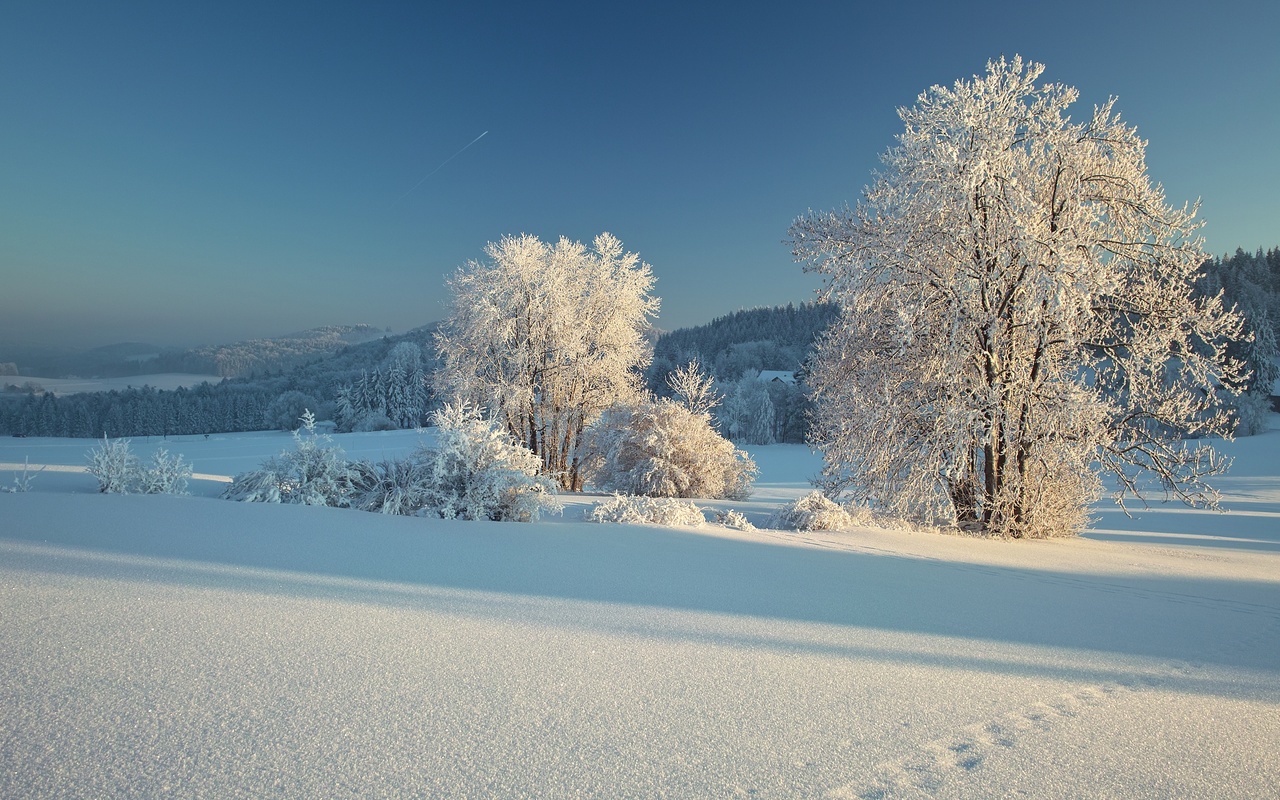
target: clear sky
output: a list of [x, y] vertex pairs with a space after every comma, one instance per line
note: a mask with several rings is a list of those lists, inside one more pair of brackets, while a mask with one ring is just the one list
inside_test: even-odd
[[818, 283], [793, 263], [783, 239], [798, 214], [855, 202], [900, 125], [894, 113], [928, 87], [981, 73], [988, 58], [1018, 54], [1048, 65], [1044, 78], [1080, 88], [1079, 118], [1112, 93], [1124, 118], [1149, 140], [1148, 168], [1176, 203], [1202, 198], [1208, 249], [1215, 254], [1280, 244], [1280, 3], [1129, 2], [1009, 3], [500, 3], [68, 2], [13, 2], [0, 12], [0, 343], [95, 345], [127, 340], [186, 345], [282, 334], [319, 325], [363, 322], [402, 331], [443, 317], [446, 275], [506, 233], [583, 240], [607, 229], [654, 266], [664, 329], [696, 324], [740, 308], [806, 300]]

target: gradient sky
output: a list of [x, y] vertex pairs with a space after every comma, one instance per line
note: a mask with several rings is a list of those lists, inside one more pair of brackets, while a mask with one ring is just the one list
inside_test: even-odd
[[[664, 329], [697, 324], [735, 309], [809, 299], [818, 282], [794, 265], [783, 239], [798, 214], [855, 202], [900, 125], [895, 112], [929, 86], [981, 73], [988, 59], [1016, 53], [1048, 65], [1044, 78], [1080, 88], [1077, 119], [1113, 93], [1123, 118], [1149, 140], [1148, 169], [1176, 204], [1202, 197], [1208, 250], [1216, 254], [1280, 245], [1280, 8], [1276, 2], [877, 3], [567, 4], [509, 3], [57, 2], [6, 2], [0, 29], [0, 346], [37, 343], [88, 346], [128, 340], [181, 346], [281, 334], [319, 325], [363, 322], [400, 331], [443, 317], [446, 275], [506, 233], [583, 240], [607, 229], [654, 267]], [[489, 133], [426, 179], [426, 175], [484, 131]]]

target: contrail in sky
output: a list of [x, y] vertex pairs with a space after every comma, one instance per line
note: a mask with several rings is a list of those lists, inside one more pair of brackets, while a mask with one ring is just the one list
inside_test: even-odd
[[436, 173], [451, 161], [486, 135], [489, 132], [486, 130], [466, 145], [445, 160], [421, 179], [395, 202], [398, 203], [410, 194], [429, 178]]

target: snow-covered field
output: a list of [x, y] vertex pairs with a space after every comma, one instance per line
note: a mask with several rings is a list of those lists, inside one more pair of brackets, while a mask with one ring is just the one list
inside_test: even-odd
[[18, 376], [8, 376], [0, 379], [0, 383], [21, 386], [28, 382], [36, 383], [45, 390], [59, 396], [87, 392], [121, 391], [130, 388], [142, 388], [148, 386], [158, 390], [173, 390], [179, 388], [191, 388], [205, 382], [216, 384], [222, 380], [221, 376], [181, 373], [162, 373], [133, 376], [108, 378], [53, 378]]
[[[240, 504], [213, 499], [224, 485], [213, 479], [192, 482], [192, 497], [98, 495], [90, 475], [49, 470], [35, 477], [29, 493], [0, 494], [0, 797], [1125, 797], [1280, 797], [1280, 430], [1224, 446], [1238, 461], [1224, 481], [1227, 515], [1158, 506], [1129, 518], [1102, 505], [1095, 530], [1075, 541], [1008, 542], [870, 528], [823, 534], [595, 525], [579, 519], [598, 496], [572, 497], [564, 516], [540, 524], [445, 522], [318, 508]], [[287, 433], [134, 440], [135, 453], [164, 445], [207, 475], [234, 475], [291, 444]], [[708, 504], [743, 511], [758, 525], [783, 501], [805, 493], [819, 460], [800, 446], [754, 448], [763, 472], [752, 501]], [[13, 439], [0, 442], [0, 483], [15, 461], [80, 466], [91, 440]], [[407, 454], [419, 436], [397, 432], [336, 436], [352, 458]]]

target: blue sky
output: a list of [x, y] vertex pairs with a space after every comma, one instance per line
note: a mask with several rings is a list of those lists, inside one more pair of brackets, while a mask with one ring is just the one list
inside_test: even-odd
[[[818, 283], [793, 263], [784, 241], [789, 224], [804, 211], [854, 203], [900, 125], [894, 112], [929, 86], [981, 73], [988, 59], [1016, 53], [1048, 65], [1044, 78], [1080, 88], [1079, 117], [1113, 93], [1123, 117], [1149, 141], [1148, 168], [1176, 203], [1201, 198], [1208, 250], [1215, 253], [1280, 245], [1280, 3], [1042, 3], [781, 4], [296, 3], [7, 3], [0, 32], [0, 344], [94, 345], [126, 340], [185, 345], [281, 334], [319, 325], [363, 322], [402, 331], [444, 316], [445, 276], [506, 233], [588, 240], [607, 229], [654, 266], [664, 329], [696, 324], [739, 308], [807, 300]], [[426, 179], [422, 178], [486, 130], [487, 134]]]

